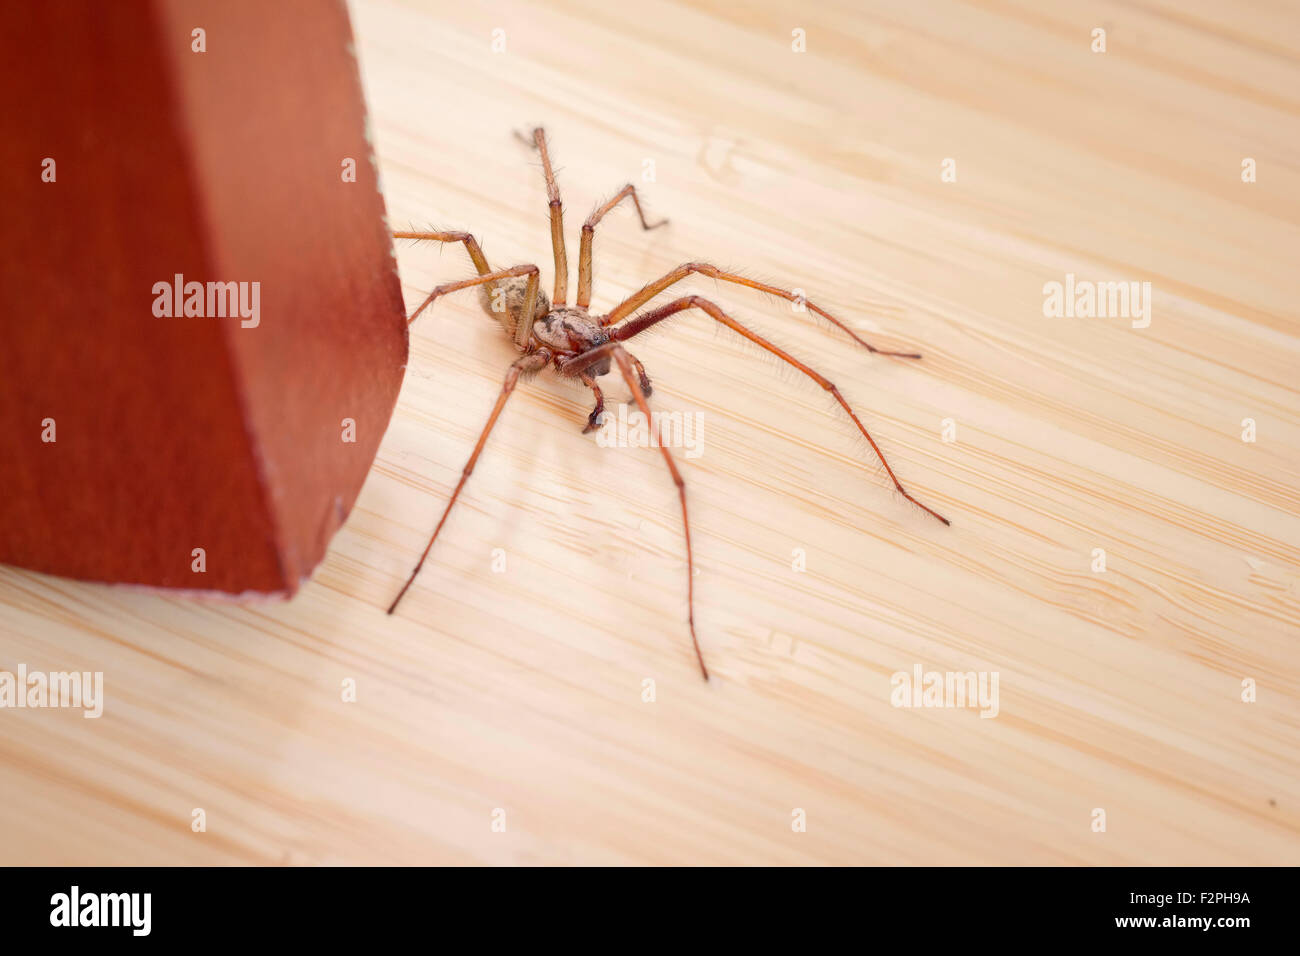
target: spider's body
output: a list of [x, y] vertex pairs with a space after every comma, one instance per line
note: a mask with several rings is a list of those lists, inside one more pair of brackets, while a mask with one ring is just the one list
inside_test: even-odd
[[[609, 333], [585, 308], [563, 305], [552, 308], [544, 292], [539, 291], [536, 296], [531, 333], [528, 342], [520, 349], [530, 354], [544, 347], [553, 355], [556, 368], [561, 360], [570, 358], [609, 341]], [[523, 308], [528, 278], [521, 276], [510, 276], [491, 284], [481, 286], [480, 302], [488, 316], [499, 322], [506, 333], [514, 339]], [[610, 361], [606, 359], [592, 365], [587, 371], [590, 376], [597, 377], [610, 372]]]
[[[631, 198], [644, 230], [666, 223], [647, 223], [634, 187], [630, 184], [593, 212], [582, 227], [576, 303], [567, 304], [568, 265], [563, 233], [562, 206], [551, 166], [544, 131], [536, 129], [532, 141], [540, 153], [547, 186], [555, 267], [554, 294], [550, 299], [539, 288], [539, 270], [534, 264], [492, 271], [474, 236], [463, 232], [397, 232], [393, 237], [464, 243], [478, 273], [477, 277], [436, 287], [410, 318], [411, 323], [442, 294], [478, 286], [483, 308], [513, 340], [521, 356], [510, 367], [497, 402], [441, 518], [412, 574], [388, 610], [390, 614], [414, 581], [485, 445], [486, 439], [521, 375], [553, 366], [560, 374], [580, 381], [594, 393], [595, 403], [585, 430], [596, 428], [604, 407], [603, 393], [594, 379], [616, 368], [647, 421], [653, 420], [646, 400], [652, 389], [643, 365], [620, 344], [680, 312], [696, 308], [804, 373], [835, 398], [874, 449], [897, 490], [910, 501], [946, 525], [949, 521], [905, 492], [876, 443], [834, 384], [816, 371], [730, 317], [713, 302], [692, 294], [639, 314], [635, 313], [661, 292], [694, 273], [776, 295], [796, 303], [828, 320], [873, 353], [919, 360], [920, 354], [879, 350], [862, 339], [839, 320], [797, 293], [741, 276], [702, 262], [689, 262], [650, 283], [603, 315], [590, 314], [594, 229], [604, 215], [625, 198]], [[702, 673], [708, 675], [695, 633], [693, 614], [693, 555], [683, 479], [667, 446], [655, 441], [678, 489], [685, 533], [688, 571], [688, 622]]]

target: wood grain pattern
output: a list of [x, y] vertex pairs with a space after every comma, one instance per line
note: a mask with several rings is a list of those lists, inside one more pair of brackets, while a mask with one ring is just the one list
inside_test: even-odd
[[[922, 350], [922, 363], [874, 358], [776, 300], [694, 278], [683, 288], [711, 297], [829, 375], [860, 410], [907, 487], [953, 519], [946, 529], [905, 505], [826, 394], [693, 315], [635, 345], [656, 384], [656, 407], [703, 415], [703, 455], [683, 463], [696, 536], [698, 628], [715, 680], [700, 681], [685, 628], [684, 561], [675, 492], [653, 450], [600, 448], [579, 433], [591, 403], [584, 390], [545, 375], [519, 389], [421, 577], [394, 618], [382, 614], [435, 523], [514, 353], [469, 293], [440, 302], [414, 326], [411, 361], [398, 408], [360, 501], [321, 569], [291, 605], [237, 606], [109, 589], [0, 568], [0, 667], [103, 670], [108, 701], [98, 722], [67, 711], [0, 712], [0, 862], [811, 863], [1300, 863], [1300, 591], [1300, 431], [1296, 251], [1300, 246], [1300, 16], [1291, 4], [958, 2], [788, 5], [718, 2], [425, 4], [376, 0], [352, 8], [392, 224], [472, 229], [494, 265], [551, 262], [541, 172], [510, 131], [543, 121], [552, 136], [574, 262], [578, 225], [591, 207], [630, 180], [669, 227], [642, 234], [628, 208], [610, 215], [596, 235], [595, 306], [605, 307], [681, 262], [700, 258], [799, 288], [883, 346]], [[1044, 285], [1066, 276], [1152, 283], [1152, 323], [1043, 316]], [[890, 706], [891, 674], [923, 668], [1000, 674], [1000, 713]], [[437, 283], [471, 274], [463, 250], [401, 246], [398, 257], [408, 305]], [[190, 832], [192, 808], [207, 810], [207, 833]], [[1094, 27], [1107, 30], [1107, 53], [1089, 51]], [[357, 703], [340, 702], [343, 679], [358, 681]], [[792, 29], [807, 30], [807, 53], [791, 52]], [[1242, 158], [1257, 161], [1258, 182], [1241, 181]], [[506, 810], [507, 832], [491, 832], [493, 809]], [[793, 809], [807, 812], [807, 833], [792, 832]], [[1091, 830], [1093, 808], [1106, 810], [1107, 832]]]

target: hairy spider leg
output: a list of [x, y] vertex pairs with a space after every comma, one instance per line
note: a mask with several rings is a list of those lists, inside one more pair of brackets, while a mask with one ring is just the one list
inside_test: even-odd
[[471, 233], [458, 231], [438, 232], [399, 231], [391, 233], [394, 239], [407, 239], [448, 243], [459, 242], [463, 243], [477, 271], [481, 275], [491, 271], [485, 256], [475, 237]]
[[[659, 448], [678, 492], [682, 516], [687, 558], [688, 586], [688, 623], [693, 645], [703, 677], [707, 681], [709, 676], [695, 630], [693, 603], [694, 583], [693, 552], [687, 506], [684, 480], [668, 447], [656, 436], [654, 442]], [[622, 346], [612, 342], [583, 354], [589, 355], [594, 351], [608, 350], [630, 390], [649, 427], [653, 427], [653, 419], [645, 396], [633, 372], [629, 354]]]
[[[632, 394], [634, 400], [650, 428], [655, 428], [654, 420], [646, 399], [647, 393], [641, 383], [645, 378], [644, 367], [617, 342], [611, 341], [567, 359], [561, 358], [556, 360], [557, 369], [563, 374], [577, 375], [585, 381], [590, 377], [584, 374], [586, 368], [605, 357], [612, 356], [615, 364]], [[703, 677], [707, 680], [709, 675], [697, 637], [694, 620], [694, 562], [684, 480], [671, 453], [657, 432], [653, 442], [659, 449], [677, 489], [681, 508], [687, 559], [688, 585], [688, 624], [692, 642]]]
[[579, 253], [577, 306], [586, 310], [590, 303], [592, 288], [592, 249], [595, 227], [601, 219], [624, 199], [630, 196], [634, 205], [642, 227], [645, 232], [668, 223], [666, 218], [652, 224], [647, 221], [635, 188], [631, 183], [623, 187], [616, 195], [592, 212], [582, 228]]
[[387, 614], [393, 614], [400, 601], [415, 580], [471, 473], [484, 447], [488, 437], [521, 375], [541, 370], [553, 359], [552, 353], [544, 348], [522, 356], [513, 363], [507, 372], [501, 391], [448, 503], [427, 544], [418, 562], [398, 594], [388, 609]]
[[566, 304], [567, 290], [567, 255], [563, 230], [563, 213], [560, 195], [550, 159], [544, 128], [538, 127], [533, 132], [533, 145], [539, 152], [543, 166], [549, 205], [551, 235], [555, 267], [553, 305], [560, 306]]
[[692, 274], [699, 274], [778, 296], [794, 303], [803, 303], [807, 308], [839, 328], [872, 353], [910, 359], [921, 359], [920, 353], [884, 350], [877, 348], [853, 332], [845, 323], [817, 305], [792, 291], [773, 286], [738, 274], [721, 270], [707, 263], [689, 262], [680, 266], [659, 279], [652, 281], [619, 304], [599, 321], [602, 326], [613, 325], [628, 316], [661, 292]]

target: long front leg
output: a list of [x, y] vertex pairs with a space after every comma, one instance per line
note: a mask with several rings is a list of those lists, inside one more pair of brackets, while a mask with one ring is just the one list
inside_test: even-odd
[[555, 272], [552, 302], [554, 306], [565, 305], [567, 296], [567, 255], [563, 230], [563, 216], [561, 199], [549, 155], [544, 128], [538, 127], [533, 132], [533, 144], [540, 154], [546, 183], [548, 199]]
[[545, 367], [552, 360], [552, 353], [544, 349], [522, 356], [511, 365], [496, 402], [447, 505], [418, 562], [400, 591], [386, 612], [391, 615], [417, 576], [469, 476], [472, 472], [490, 433], [522, 374], [537, 371]]
[[[670, 452], [658, 435], [654, 440], [664, 459], [678, 492], [683, 522], [687, 557], [688, 583], [688, 623], [693, 645], [703, 677], [707, 680], [709, 676], [695, 630], [693, 608], [694, 573], [693, 554], [685, 491], [685, 483]], [[611, 354], [619, 371], [631, 391], [635, 401], [645, 418], [648, 428], [653, 427], [653, 420], [647, 401], [633, 370], [629, 355], [620, 345], [611, 342], [599, 349], [609, 349], [604, 354]]]
[[595, 227], [605, 215], [624, 199], [630, 195], [643, 229], [647, 231], [666, 224], [668, 220], [664, 219], [652, 224], [647, 221], [635, 188], [632, 184], [628, 184], [613, 197], [594, 211], [583, 226], [581, 235], [578, 274], [578, 291], [576, 305], [586, 310], [590, 303], [592, 288], [592, 249]]
[[950, 524], [948, 519], [919, 501], [904, 489], [882, 452], [855, 412], [832, 382], [796, 358], [727, 315], [715, 303], [698, 296], [688, 296], [642, 314], [611, 330], [609, 343], [596, 347], [559, 364], [563, 374], [578, 374], [619, 347], [618, 343], [629, 339], [650, 327], [688, 309], [698, 308], [716, 321], [735, 331], [805, 374], [830, 394], [845, 411], [874, 450], [899, 493], [918, 507], [946, 525]]
[[792, 302], [801, 302], [810, 310], [842, 330], [870, 352], [882, 355], [913, 359], [921, 359], [920, 353], [884, 350], [877, 348], [853, 332], [846, 324], [823, 309], [792, 291], [773, 286], [738, 274], [721, 270], [707, 263], [691, 262], [681, 266], [659, 279], [648, 284], [618, 305], [599, 321], [605, 326], [615, 324], [633, 313], [655, 296], [692, 274], [698, 274], [733, 283], [780, 297]]

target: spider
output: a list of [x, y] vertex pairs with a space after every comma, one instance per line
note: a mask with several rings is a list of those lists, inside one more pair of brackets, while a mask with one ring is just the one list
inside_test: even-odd
[[[501, 391], [456, 486], [417, 564], [387, 611], [392, 615], [419, 573], [484, 448], [489, 435], [521, 376], [553, 366], [560, 375], [578, 380], [594, 393], [595, 404], [583, 433], [598, 427], [604, 408], [604, 396], [595, 379], [616, 368], [648, 424], [652, 419], [647, 400], [653, 390], [643, 365], [622, 346], [624, 342], [679, 313], [695, 308], [801, 371], [834, 397], [875, 451], [899, 494], [947, 526], [950, 521], [905, 491], [872, 436], [832, 382], [796, 358], [736, 321], [710, 300], [690, 294], [634, 316], [639, 309], [664, 290], [695, 273], [799, 302], [837, 327], [873, 354], [920, 360], [921, 354], [877, 349], [823, 309], [795, 293], [699, 262], [687, 262], [641, 288], [603, 315], [591, 314], [593, 232], [604, 216], [629, 197], [645, 231], [665, 225], [667, 221], [647, 222], [635, 187], [629, 183], [591, 213], [581, 229], [576, 301], [568, 305], [568, 263], [563, 227], [563, 210], [543, 128], [536, 128], [531, 141], [515, 133], [539, 153], [548, 197], [554, 265], [554, 290], [550, 301], [540, 289], [537, 265], [522, 265], [492, 270], [475, 238], [468, 232], [393, 232], [393, 238], [463, 243], [479, 275], [435, 287], [408, 319], [408, 326], [442, 295], [477, 286], [485, 312], [499, 322], [522, 354], [508, 369]], [[709, 675], [695, 630], [693, 603], [694, 566], [684, 480], [672, 455], [663, 442], [656, 442], [678, 492], [682, 514], [688, 571], [688, 624], [695, 653], [705, 680]]]

